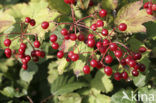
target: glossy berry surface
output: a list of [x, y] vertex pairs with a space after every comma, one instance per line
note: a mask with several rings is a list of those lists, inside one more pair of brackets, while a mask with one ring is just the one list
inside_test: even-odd
[[31, 19], [29, 23], [30, 23], [31, 26], [35, 26], [36, 22], [34, 19]]
[[93, 39], [91, 39], [87, 41], [87, 45], [92, 48], [95, 46], [95, 40]]
[[77, 61], [79, 59], [79, 55], [77, 54], [73, 54], [70, 59], [73, 61]]
[[118, 72], [117, 71], [114, 75], [114, 79], [118, 81], [121, 79], [121, 74]]
[[70, 34], [70, 38], [73, 42], [74, 41], [77, 39], [77, 35], [75, 34]]
[[143, 53], [146, 52], [146, 48], [142, 46], [142, 47], [139, 48], [139, 52]]
[[52, 42], [56, 42], [57, 40], [57, 36], [54, 34], [53, 33], [50, 37], [50, 41]]
[[97, 25], [96, 24], [92, 24], [90, 28], [94, 31], [97, 29]]
[[26, 17], [25, 20], [26, 23], [30, 23], [31, 19], [30, 17]]
[[111, 51], [116, 51], [118, 47], [116, 43], [111, 43], [110, 46]]
[[113, 59], [112, 56], [108, 55], [105, 57], [105, 63], [109, 64], [112, 63]]
[[103, 9], [102, 8], [99, 12], [99, 16], [101, 17], [105, 17], [107, 15], [107, 11]]
[[94, 59], [90, 61], [90, 65], [93, 67], [97, 67], [98, 63], [95, 59]]
[[149, 9], [146, 9], [147, 14], [152, 15], [153, 13], [152, 8], [147, 8]]
[[127, 72], [123, 72], [122, 71], [121, 76], [124, 80], [128, 79], [128, 73]]
[[103, 29], [101, 34], [104, 36], [108, 36], [108, 30], [107, 29]]
[[84, 41], [85, 40], [85, 36], [83, 34], [79, 34], [78, 37], [79, 42], [80, 41]]
[[90, 74], [90, 67], [87, 65], [86, 64], [83, 68], [84, 75], [85, 74]]
[[108, 39], [104, 39], [103, 42], [103, 46], [105, 46], [109, 45], [109, 40]]
[[34, 47], [37, 48], [41, 47], [40, 46], [40, 43], [37, 39], [34, 43]]
[[94, 39], [94, 35], [93, 34], [89, 34], [88, 37], [88, 39]]
[[123, 55], [121, 50], [117, 50], [115, 51], [115, 55], [117, 58], [121, 58], [122, 56]]
[[7, 47], [9, 47], [11, 44], [11, 40], [9, 39], [5, 39], [4, 41], [4, 45]]
[[107, 65], [104, 69], [104, 73], [105, 72], [107, 76], [111, 76], [112, 74], [112, 68], [108, 66]]
[[57, 54], [57, 57], [61, 59], [62, 57], [63, 59], [64, 53], [63, 51], [59, 51]]
[[41, 26], [43, 29], [47, 29], [49, 26], [49, 22], [45, 21], [43, 22], [42, 22]]
[[102, 20], [98, 20], [96, 24], [97, 27], [103, 27], [104, 26], [104, 22]]
[[28, 67], [27, 64], [23, 64], [22, 67], [24, 70], [27, 70]]
[[68, 35], [68, 30], [64, 28], [64, 29], [61, 30], [61, 34], [64, 35]]
[[132, 75], [134, 76], [138, 76], [139, 74], [140, 73], [136, 70], [132, 70]]
[[27, 47], [28, 46], [24, 43], [21, 43], [20, 46], [21, 49], [26, 49]]
[[121, 23], [118, 27], [119, 30], [121, 31], [125, 31], [127, 29], [127, 25], [125, 23]]
[[59, 44], [57, 43], [53, 43], [52, 46], [53, 49], [58, 49], [59, 48]]

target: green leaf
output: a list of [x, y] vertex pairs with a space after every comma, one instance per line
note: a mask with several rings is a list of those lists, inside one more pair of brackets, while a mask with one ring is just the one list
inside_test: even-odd
[[118, 0], [102, 0], [102, 8], [109, 10], [111, 9], [112, 10], [116, 9], [118, 5]]
[[31, 61], [30, 63], [29, 61], [28, 68], [29, 69], [25, 70], [21, 69], [20, 72], [20, 77], [22, 80], [27, 82], [30, 83], [30, 82], [33, 78], [33, 75], [38, 71], [38, 67], [35, 63]]
[[126, 5], [120, 9], [117, 15], [117, 17], [114, 22], [115, 22], [116, 25], [119, 25], [121, 23], [126, 23], [127, 25], [127, 31], [126, 29], [125, 33], [133, 33], [142, 32], [146, 32], [146, 30], [145, 26], [141, 25], [144, 23], [149, 21], [153, 21], [156, 20], [156, 18], [155, 17], [148, 14], [147, 13], [145, 9], [140, 9], [143, 5], [144, 4], [140, 1], [136, 1], [138, 2], [134, 2]]
[[14, 97], [15, 93], [15, 92], [13, 87], [6, 87], [2, 90], [4, 91], [0, 91], [2, 94], [8, 97], [12, 97], [10, 98]]
[[65, 69], [68, 65], [69, 64], [66, 60], [66, 58], [61, 58], [63, 59], [59, 59], [56, 63], [58, 64], [58, 69], [57, 67], [59, 74], [63, 74], [63, 73]]
[[0, 71], [5, 72], [7, 72], [9, 68], [10, 67], [14, 65], [14, 59], [12, 58], [8, 59], [0, 59]]
[[50, 8], [55, 9], [62, 14], [67, 15], [69, 15], [71, 11], [70, 10], [70, 6], [67, 4], [62, 0], [57, 0], [57, 3], [56, 0], [48, 0]]
[[138, 77], [134, 77], [133, 81], [135, 85], [135, 86], [139, 87], [143, 87], [146, 83], [146, 76], [141, 74], [141, 72]]
[[79, 94], [77, 93], [67, 93], [69, 94], [65, 94], [58, 97], [59, 101], [59, 103], [81, 103], [81, 99], [82, 100]]
[[[142, 43], [142, 42], [135, 38], [130, 38], [128, 41], [129, 46], [130, 44], [130, 49], [133, 51], [137, 51], [140, 47], [141, 46], [145, 45]], [[134, 44], [135, 42], [135, 46]]]
[[88, 103], [111, 103], [111, 101], [110, 97], [107, 96], [102, 94], [96, 94], [98, 95], [93, 95], [89, 96]]
[[58, 77], [51, 85], [51, 93], [54, 95], [61, 95], [72, 92], [73, 91], [81, 88], [84, 87], [88, 86], [88, 84], [81, 82], [79, 82], [71, 78], [71, 76], [67, 75], [62, 75]]
[[91, 82], [91, 87], [103, 92], [107, 93], [112, 91], [113, 89], [113, 85], [111, 81], [108, 76], [106, 76], [102, 68], [101, 70], [100, 70], [96, 73], [95, 77]]
[[89, 5], [90, 1], [91, 0], [78, 0], [77, 2], [77, 6], [82, 9], [87, 9]]

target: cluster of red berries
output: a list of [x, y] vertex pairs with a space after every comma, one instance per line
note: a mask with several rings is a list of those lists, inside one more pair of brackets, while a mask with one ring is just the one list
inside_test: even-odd
[[154, 10], [155, 12], [156, 10], [156, 4], [154, 4], [151, 2], [146, 2], [144, 5], [144, 9], [146, 9], [147, 14], [152, 15]]
[[67, 4], [74, 4], [75, 2], [75, 0], [65, 0], [63, 1]]
[[31, 17], [26, 17], [25, 20], [25, 22], [30, 24], [31, 26], [35, 26], [36, 22], [35, 20], [30, 18]]

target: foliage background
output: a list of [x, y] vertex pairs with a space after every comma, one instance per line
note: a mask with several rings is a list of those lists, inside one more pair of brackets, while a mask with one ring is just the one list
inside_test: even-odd
[[[123, 95], [122, 92], [123, 91], [129, 94], [133, 91], [136, 93], [152, 93], [156, 94], [156, 63], [155, 65], [156, 59], [156, 20], [152, 17], [145, 18], [140, 22], [140, 18], [145, 16], [144, 12], [140, 15], [132, 20], [131, 16], [127, 22], [129, 28], [128, 31], [129, 32], [113, 34], [115, 35], [113, 39], [124, 42], [127, 45], [134, 51], [135, 51], [142, 45], [146, 46], [149, 50], [143, 56], [140, 62], [145, 64], [147, 68], [146, 72], [141, 74], [137, 77], [132, 77], [130, 81], [116, 81], [112, 78], [105, 75], [103, 69], [99, 70], [93, 69], [90, 75], [83, 75], [82, 70], [83, 66], [87, 59], [88, 55], [82, 55], [85, 56], [75, 63], [71, 64], [66, 62], [65, 58], [58, 61], [55, 56], [57, 51], [53, 50], [50, 46], [49, 37], [52, 33], [50, 32], [55, 25], [51, 24], [48, 30], [42, 30], [40, 26], [41, 22], [45, 20], [49, 21], [54, 20], [58, 22], [71, 22], [72, 20], [70, 16], [70, 7], [63, 2], [63, 0], [6, 0], [0, 0], [0, 33], [7, 33], [19, 31], [21, 29], [17, 23], [23, 21], [28, 16], [35, 19], [37, 23], [35, 27], [30, 27], [28, 32], [38, 33], [38, 38], [42, 43], [42, 49], [47, 53], [46, 58], [40, 60], [39, 63], [30, 62], [29, 67], [27, 71], [22, 70], [20, 61], [16, 60], [15, 57], [8, 59], [5, 57], [3, 49], [0, 49], [0, 103], [29, 103], [28, 95], [32, 99], [34, 103], [38, 103], [44, 100], [48, 97], [47, 103], [111, 103], [121, 103], [121, 99]], [[117, 2], [119, 3], [114, 3], [115, 0], [94, 0], [96, 6], [88, 7], [88, 5], [90, 0], [85, 0], [82, 7], [80, 0], [78, 0], [77, 5], [73, 7], [75, 10], [75, 14], [78, 19], [90, 14], [95, 10], [99, 10], [101, 7], [108, 10], [109, 14], [107, 20], [104, 22], [107, 24], [106, 27], [111, 30], [110, 27], [115, 24], [119, 24], [119, 22], [125, 21], [124, 18], [126, 11], [126, 7], [122, 9], [121, 8], [129, 3], [132, 8], [129, 8], [128, 11], [137, 11], [137, 13], [141, 13], [136, 9], [141, 5], [132, 5], [131, 3], [138, 0], [121, 0]], [[59, 27], [53, 32], [59, 36], [59, 44], [63, 43], [62, 42], [62, 38], [60, 32], [61, 28], [66, 26], [64, 25], [61, 27]], [[17, 50], [19, 46], [18, 40], [15, 40], [11, 46], [11, 48]], [[79, 43], [79, 48], [82, 48], [82, 50], [87, 51], [92, 50], [84, 45], [84, 43]], [[67, 51], [71, 48], [74, 43], [69, 42], [66, 43], [66, 47]], [[5, 37], [0, 37], [0, 48], [4, 48], [3, 43]], [[95, 21], [91, 19], [83, 21], [89, 25]], [[122, 12], [114, 17], [113, 13], [114, 10]], [[112, 66], [116, 69], [118, 65], [115, 61]], [[29, 55], [32, 49], [29, 45], [29, 49], [26, 51]], [[123, 100], [122, 103], [131, 103], [131, 101]], [[134, 21], [138, 21], [137, 24], [138, 27], [134, 26]], [[30, 36], [29, 39], [33, 41], [35, 39]], [[10, 35], [11, 39], [17, 35]], [[144, 25], [146, 28], [147, 33], [143, 31], [145, 31]], [[130, 17], [133, 12], [130, 12]], [[145, 3], [148, 0], [144, 0]], [[82, 67], [79, 67], [80, 64]], [[153, 103], [156, 103], [154, 100]], [[118, 17], [122, 16], [122, 18]], [[84, 31], [86, 34], [88, 33]], [[141, 101], [145, 103], [147, 102]]]

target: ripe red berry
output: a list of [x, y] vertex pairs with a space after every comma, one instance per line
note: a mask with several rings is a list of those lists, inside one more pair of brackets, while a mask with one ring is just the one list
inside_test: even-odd
[[108, 55], [105, 57], [105, 63], [109, 64], [112, 63], [113, 59], [112, 56]]
[[142, 46], [142, 47], [139, 48], [139, 52], [143, 53], [146, 52], [146, 48]]
[[97, 25], [96, 24], [92, 24], [90, 28], [94, 31], [97, 29]]
[[37, 39], [34, 43], [34, 47], [37, 48], [41, 47], [40, 46], [40, 43]]
[[57, 36], [54, 34], [53, 34], [50, 36], [50, 40], [52, 43], [57, 41]]
[[52, 46], [53, 49], [58, 49], [59, 48], [59, 44], [57, 43], [53, 43]]
[[93, 67], [97, 67], [98, 63], [95, 59], [93, 59], [90, 61], [90, 65]]
[[92, 48], [95, 46], [95, 40], [93, 39], [91, 39], [87, 41], [87, 45]]
[[155, 11], [156, 11], [156, 4], [153, 4], [152, 6], [152, 10]]
[[137, 63], [133, 68], [136, 70], [138, 70], [140, 68], [140, 64]]
[[42, 22], [41, 26], [43, 29], [47, 29], [49, 26], [49, 22], [45, 21], [43, 22]]
[[143, 64], [140, 64], [139, 70], [141, 71], [139, 72], [144, 72], [146, 68], [147, 67]]
[[33, 56], [32, 59], [34, 62], [38, 62], [39, 61], [39, 57], [37, 56]]
[[89, 34], [88, 37], [88, 39], [94, 39], [94, 35], [93, 34]]
[[89, 6], [93, 6], [94, 4], [95, 3], [91, 0], [90, 0], [89, 5]]
[[110, 50], [113, 51], [117, 50], [118, 47], [116, 43], [110, 43]]
[[109, 40], [108, 39], [104, 39], [103, 42], [103, 46], [105, 46], [109, 45]]
[[141, 53], [135, 53], [133, 56], [134, 60], [138, 60], [141, 59], [142, 56]]
[[98, 20], [96, 24], [97, 27], [103, 27], [104, 26], [104, 22], [102, 20]]
[[30, 23], [31, 26], [35, 26], [36, 22], [34, 19], [31, 19], [29, 23]]
[[70, 35], [65, 35], [64, 38], [65, 40], [69, 40], [70, 39]]
[[40, 50], [36, 50], [36, 52], [35, 50], [36, 56], [40, 57], [41, 55], [41, 51]]
[[130, 60], [128, 63], [128, 64], [130, 67], [134, 67], [136, 65], [136, 61], [134, 60]]
[[144, 9], [147, 9], [148, 7], [149, 2], [146, 2], [144, 5]]
[[105, 17], [107, 15], [107, 11], [103, 9], [101, 9], [99, 13], [100, 18], [101, 17]]
[[103, 37], [104, 36], [108, 36], [108, 30], [107, 29], [103, 29], [102, 32]]
[[68, 62], [72, 61], [71, 60], [71, 59], [67, 57], [66, 60]]
[[138, 76], [139, 74], [140, 73], [136, 70], [132, 70], [132, 75], [134, 76]]
[[65, 0], [63, 1], [67, 4], [74, 4], [75, 2], [75, 0]]
[[25, 58], [27, 61], [28, 63], [31, 59], [31, 58], [28, 54]]
[[85, 36], [83, 34], [79, 34], [78, 37], [79, 42], [80, 41], [84, 41], [85, 40]]
[[61, 59], [62, 57], [63, 59], [64, 53], [63, 51], [59, 51], [57, 54], [57, 57]]
[[153, 14], [152, 9], [153, 8], [149, 8], [147, 9], [146, 10], [147, 14], [152, 15]]
[[27, 47], [28, 46], [24, 43], [21, 43], [20, 46], [21, 49], [26, 49]]
[[108, 66], [107, 65], [104, 69], [104, 73], [105, 72], [107, 76], [111, 76], [112, 74], [112, 68]]
[[84, 75], [85, 74], [90, 74], [90, 67], [87, 65], [86, 64], [83, 68]]
[[27, 64], [23, 64], [22, 67], [24, 70], [27, 70], [28, 67]]
[[96, 45], [96, 46], [99, 50], [100, 47], [102, 47], [102, 43], [101, 42], [97, 42]]
[[19, 48], [18, 51], [20, 55], [21, 53], [21, 55], [25, 53], [25, 49]]
[[114, 75], [114, 79], [118, 81], [121, 80], [121, 74], [118, 72], [117, 71]]
[[95, 67], [98, 69], [101, 69], [103, 67], [101, 63], [99, 62], [101, 61], [96, 62], [99, 64]]
[[76, 34], [70, 34], [70, 39], [73, 41], [75, 41], [77, 38]]
[[21, 57], [21, 59], [25, 58], [25, 54], [19, 54], [20, 55], [18, 55], [20, 59]]
[[132, 58], [129, 56], [128, 57], [127, 56], [125, 60], [127, 64], [129, 63]]
[[44, 58], [45, 56], [45, 52], [43, 51], [39, 51], [41, 52], [41, 56], [39, 57]]
[[75, 52], [72, 51], [68, 52], [68, 56], [70, 59], [73, 54], [74, 56], [74, 53]]
[[23, 57], [22, 62], [23, 64], [27, 64], [29, 62], [24, 58]]
[[77, 54], [73, 54], [71, 57], [72, 62], [73, 61], [77, 61], [79, 59], [79, 55]]
[[121, 58], [122, 56], [123, 55], [121, 50], [117, 50], [115, 51], [115, 55], [117, 58]]
[[119, 30], [121, 31], [125, 31], [127, 29], [127, 25], [125, 23], [121, 23], [118, 27]]
[[100, 53], [102, 54], [106, 52], [107, 47], [105, 46], [101, 46], [99, 49]]
[[31, 55], [32, 57], [36, 56], [36, 51], [34, 49], [32, 52], [31, 50]]
[[5, 39], [4, 41], [4, 45], [7, 47], [9, 47], [11, 43], [11, 40], [9, 39]]
[[126, 66], [126, 60], [124, 59], [122, 59], [120, 63], [124, 66], [125, 64]]
[[124, 80], [128, 79], [128, 73], [126, 72], [122, 72], [121, 75]]
[[61, 34], [64, 35], [68, 35], [68, 30], [64, 28], [64, 29], [61, 30]]
[[11, 49], [10, 48], [6, 48], [5, 50], [5, 54], [7, 58], [10, 58], [12, 53]]
[[30, 23], [31, 19], [30, 17], [26, 17], [25, 20], [26, 23]]

